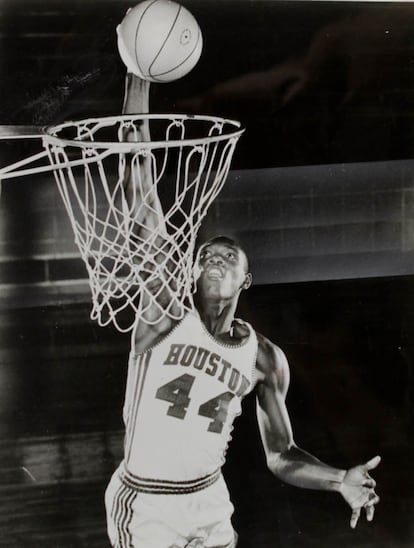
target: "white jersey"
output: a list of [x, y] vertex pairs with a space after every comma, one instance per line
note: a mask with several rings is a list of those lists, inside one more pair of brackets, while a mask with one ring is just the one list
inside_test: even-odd
[[212, 474], [222, 466], [235, 418], [241, 411], [241, 400], [253, 389], [257, 348], [257, 338], [252, 328], [246, 324], [250, 332], [249, 337], [238, 345], [225, 344], [218, 341], [208, 332], [197, 313], [188, 313], [182, 321], [160, 342], [144, 353], [130, 356], [124, 412], [124, 419], [126, 428], [124, 465], [131, 475], [150, 481], [162, 480], [184, 482]]

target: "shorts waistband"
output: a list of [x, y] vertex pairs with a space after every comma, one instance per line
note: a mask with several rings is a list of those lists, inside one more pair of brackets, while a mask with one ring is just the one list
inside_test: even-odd
[[120, 480], [124, 485], [140, 492], [154, 494], [188, 494], [200, 491], [210, 486], [218, 480], [221, 475], [221, 471], [219, 468], [213, 473], [197, 479], [182, 481], [175, 481], [156, 479], [143, 478], [128, 471], [125, 466], [122, 466], [120, 470]]

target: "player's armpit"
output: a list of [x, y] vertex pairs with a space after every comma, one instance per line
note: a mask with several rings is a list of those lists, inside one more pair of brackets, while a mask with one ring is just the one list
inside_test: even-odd
[[146, 318], [146, 321], [141, 321], [137, 322], [132, 335], [132, 348], [135, 354], [141, 354], [160, 342], [163, 338], [167, 336], [174, 327], [178, 323], [168, 316], [166, 316], [161, 320], [151, 323], [151, 318]]

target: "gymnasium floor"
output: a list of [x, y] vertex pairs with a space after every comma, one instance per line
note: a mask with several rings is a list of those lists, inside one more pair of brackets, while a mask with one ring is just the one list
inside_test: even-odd
[[[372, 525], [362, 520], [355, 532], [348, 527], [349, 510], [337, 495], [304, 491], [280, 484], [266, 470], [255, 424], [253, 398], [245, 400], [245, 412], [238, 420], [224, 470], [236, 509], [234, 523], [240, 534], [240, 548], [284, 547], [288, 548], [317, 547], [409, 548], [414, 545], [413, 511], [414, 507], [412, 460], [414, 445], [411, 436], [413, 413], [413, 385], [409, 338], [413, 322], [409, 302], [414, 288], [414, 278], [401, 278], [253, 287], [241, 303], [240, 314], [284, 348], [291, 362], [292, 382], [288, 403], [298, 443], [329, 463], [346, 467], [381, 453], [384, 460], [375, 474], [381, 501]], [[9, 548], [106, 548], [103, 490], [122, 453], [121, 411], [129, 337], [95, 326], [89, 319], [89, 303], [55, 307], [3, 309], [0, 313], [0, 435], [0, 531], [0, 545]]]

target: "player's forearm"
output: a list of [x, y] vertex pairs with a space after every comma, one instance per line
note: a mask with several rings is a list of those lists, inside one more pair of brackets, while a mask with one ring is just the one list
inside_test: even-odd
[[285, 482], [301, 488], [335, 491], [339, 491], [346, 472], [346, 471], [332, 467], [322, 462], [315, 457], [294, 445], [282, 452], [268, 455], [267, 460], [269, 468], [278, 478]]
[[[145, 242], [155, 232], [166, 236], [166, 230], [163, 210], [159, 199], [157, 187], [154, 181], [155, 177], [153, 171], [156, 164], [154, 157], [146, 151], [145, 155], [132, 153], [125, 156], [125, 163], [123, 175], [123, 183], [125, 194], [134, 224], [134, 234]], [[125, 84], [125, 94], [123, 108], [123, 115], [148, 113], [149, 107], [149, 82], [127, 72]], [[133, 124], [129, 124], [123, 127], [122, 141], [142, 143], [151, 141], [149, 122], [145, 119], [138, 119]]]
[[144, 80], [136, 76], [131, 73], [127, 73], [125, 83], [125, 93], [122, 111], [125, 114], [144, 114], [149, 112], [149, 93], [150, 85], [149, 81]]

